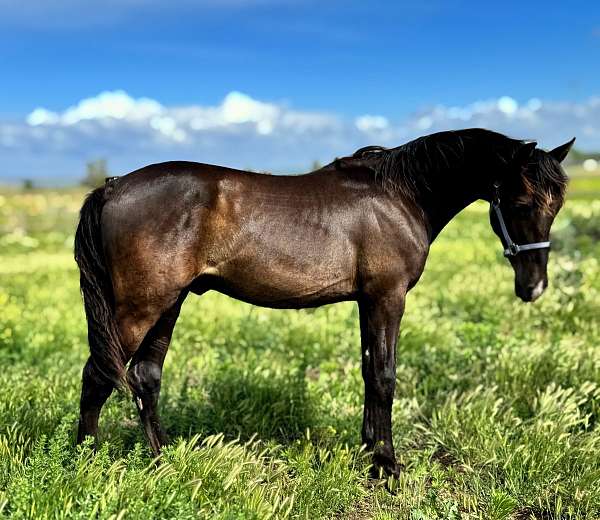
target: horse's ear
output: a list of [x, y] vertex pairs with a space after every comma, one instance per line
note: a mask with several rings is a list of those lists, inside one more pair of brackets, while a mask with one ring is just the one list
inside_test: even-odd
[[533, 141], [521, 145], [519, 149], [515, 153], [513, 157], [513, 165], [518, 168], [522, 168], [526, 166], [530, 160], [531, 156], [537, 145], [537, 142]]
[[548, 153], [555, 159], [560, 163], [565, 159], [572, 147], [574, 143], [576, 138], [574, 137], [573, 139], [564, 144], [559, 146]]

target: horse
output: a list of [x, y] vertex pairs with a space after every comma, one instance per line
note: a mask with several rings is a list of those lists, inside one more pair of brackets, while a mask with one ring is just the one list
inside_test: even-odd
[[399, 476], [392, 438], [392, 408], [395, 386], [396, 345], [407, 292], [417, 283], [423, 271], [431, 244], [453, 216], [478, 199], [490, 202], [490, 222], [513, 269], [516, 295], [526, 302], [535, 301], [548, 285], [547, 269], [550, 227], [564, 201], [567, 177], [561, 166], [575, 139], [547, 152], [537, 147], [537, 143], [514, 139], [492, 131], [478, 128], [434, 133], [393, 148], [368, 146], [310, 173], [292, 176], [273, 176], [202, 163], [170, 162], [150, 165], [121, 177], [112, 178], [88, 195], [81, 209], [74, 245], [87, 321], [90, 356], [83, 368], [78, 443], [90, 435], [96, 443], [100, 410], [115, 388], [130, 389], [152, 452], [157, 456], [167, 440], [157, 411], [163, 364], [180, 309], [187, 295], [214, 290], [251, 304], [273, 308], [301, 309], [350, 300], [358, 303], [364, 386], [362, 442], [371, 453], [374, 475]]

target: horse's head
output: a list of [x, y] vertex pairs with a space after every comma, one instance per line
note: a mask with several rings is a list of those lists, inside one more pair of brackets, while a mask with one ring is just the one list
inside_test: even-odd
[[490, 219], [493, 230], [500, 238], [505, 249], [505, 254], [515, 271], [515, 293], [525, 302], [534, 301], [543, 293], [548, 284], [547, 267], [550, 229], [555, 217], [563, 204], [567, 181], [567, 177], [560, 164], [566, 157], [575, 139], [548, 152], [536, 148], [536, 143], [524, 144], [516, 154], [510, 166], [508, 175], [494, 184]]

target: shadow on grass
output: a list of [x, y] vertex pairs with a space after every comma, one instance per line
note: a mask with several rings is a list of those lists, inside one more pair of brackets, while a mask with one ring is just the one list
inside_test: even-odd
[[208, 435], [223, 432], [226, 437], [246, 440], [256, 434], [262, 440], [272, 440], [284, 443], [299, 437], [313, 425], [313, 407], [308, 396], [305, 379], [303, 373], [279, 375], [233, 368], [218, 370], [208, 381], [196, 385], [189, 377], [176, 393], [170, 392], [162, 402], [161, 411], [163, 424], [171, 439], [178, 436], [187, 437], [197, 433]]

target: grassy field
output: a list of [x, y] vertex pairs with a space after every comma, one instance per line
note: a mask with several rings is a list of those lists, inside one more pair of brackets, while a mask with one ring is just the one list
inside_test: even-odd
[[593, 178], [577, 177], [569, 199], [555, 226], [549, 289], [540, 301], [526, 306], [513, 295], [513, 275], [487, 222], [487, 206], [477, 203], [458, 217], [435, 243], [422, 281], [409, 295], [400, 337], [394, 423], [396, 452], [405, 469], [390, 493], [382, 483], [367, 480], [368, 458], [361, 449], [362, 387], [356, 305], [342, 304], [309, 311], [273, 311], [249, 306], [216, 294], [187, 298], [166, 363], [161, 406], [165, 425], [173, 440], [158, 467], [154, 464], [129, 397], [114, 394], [101, 417], [101, 448], [95, 455], [88, 446], [74, 448], [81, 369], [87, 356], [86, 331], [72, 249], [74, 225], [82, 191], [0, 191], [0, 518], [240, 518], [455, 519], [600, 518], [600, 184]]

